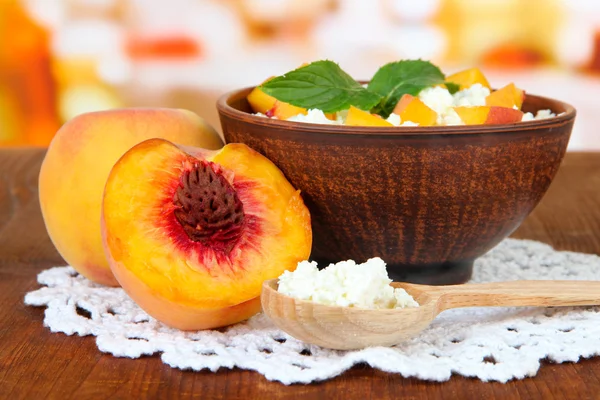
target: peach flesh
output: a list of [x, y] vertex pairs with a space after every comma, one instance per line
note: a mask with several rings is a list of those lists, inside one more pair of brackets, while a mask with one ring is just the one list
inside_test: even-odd
[[492, 92], [487, 96], [486, 101], [486, 106], [497, 106], [511, 108], [515, 105], [520, 111], [525, 95], [524, 91], [516, 87], [513, 82], [504, 87]]
[[350, 105], [347, 116], [345, 124], [349, 126], [393, 126], [391, 123], [385, 120], [377, 114], [372, 114], [369, 112], [360, 109]]
[[462, 120], [466, 125], [489, 124], [502, 124], [515, 123], [521, 121], [523, 113], [519, 110], [511, 108], [495, 106], [462, 106], [460, 107], [455, 107], [454, 109]]
[[[115, 276], [128, 295], [137, 302], [144, 303], [139, 305], [150, 315], [169, 326], [184, 330], [195, 330], [210, 329], [230, 325], [247, 319], [261, 311], [260, 296], [226, 308], [201, 308], [194, 308], [176, 301], [166, 299], [159, 293], [146, 285], [137, 284], [137, 277], [132, 272], [125, 268], [114, 268], [113, 271]], [[106, 232], [104, 222], [102, 232]], [[144, 299], [142, 301], [134, 299]]]
[[448, 76], [446, 77], [446, 81], [454, 83], [460, 85], [460, 90], [468, 88], [474, 84], [478, 83], [485, 87], [490, 88], [490, 84], [484, 74], [477, 68], [469, 68], [471, 69], [464, 70]]
[[248, 102], [255, 113], [261, 113], [265, 114], [275, 106], [276, 99], [270, 96], [265, 93], [257, 86], [247, 97]]
[[437, 118], [437, 113], [420, 100], [420, 99], [409, 94], [404, 94], [394, 109], [394, 113], [398, 114], [403, 122], [409, 121], [417, 123], [421, 126], [432, 126], [436, 124]]

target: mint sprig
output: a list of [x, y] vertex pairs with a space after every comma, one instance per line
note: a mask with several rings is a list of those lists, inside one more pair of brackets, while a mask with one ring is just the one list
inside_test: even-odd
[[382, 97], [381, 101], [372, 111], [386, 118], [389, 116], [400, 99], [405, 94], [410, 94], [416, 96], [424, 88], [443, 83], [445, 79], [444, 75], [440, 69], [432, 63], [421, 60], [404, 60], [402, 61], [389, 63], [380, 68], [373, 77], [368, 86], [368, 90], [378, 94]]
[[370, 110], [380, 102], [382, 96], [366, 89], [340, 68], [338, 64], [328, 60], [315, 62], [272, 79], [261, 85], [261, 89], [267, 94], [281, 101], [303, 108], [315, 108], [327, 113], [340, 111], [353, 106], [363, 110]]
[[326, 113], [331, 113], [347, 109], [351, 106], [376, 113], [386, 118], [390, 115], [397, 103], [404, 94], [418, 95], [425, 88], [444, 83], [452, 95], [459, 90], [459, 85], [452, 82], [445, 82], [445, 76], [439, 68], [430, 62], [421, 60], [404, 60], [386, 64], [377, 71], [366, 89], [331, 60], [317, 61], [270, 80], [261, 85], [261, 89], [267, 94], [283, 102], [289, 103], [295, 106], [310, 109], [319, 109]]

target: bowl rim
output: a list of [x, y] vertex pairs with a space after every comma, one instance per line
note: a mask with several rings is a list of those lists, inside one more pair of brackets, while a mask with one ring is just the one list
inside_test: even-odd
[[227, 103], [230, 99], [245, 92], [249, 92], [257, 86], [251, 86], [230, 91], [220, 96], [216, 104], [218, 112], [231, 118], [255, 125], [261, 125], [267, 127], [295, 131], [341, 135], [377, 135], [381, 136], [442, 135], [497, 133], [501, 132], [514, 133], [564, 125], [575, 119], [576, 109], [571, 104], [551, 98], [527, 93], [526, 96], [539, 99], [544, 102], [555, 102], [564, 107], [565, 111], [556, 117], [508, 124], [482, 125], [460, 125], [417, 127], [409, 126], [380, 127], [376, 126], [355, 126], [309, 123], [272, 119], [248, 113], [234, 108]]

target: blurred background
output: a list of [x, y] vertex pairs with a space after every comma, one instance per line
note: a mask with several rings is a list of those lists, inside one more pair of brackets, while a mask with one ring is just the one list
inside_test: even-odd
[[0, 146], [46, 145], [63, 122], [82, 112], [129, 106], [157, 106], [186, 108], [198, 113], [215, 126], [219, 126], [215, 103], [220, 94], [236, 88], [258, 84], [271, 75], [279, 75], [303, 63], [326, 58], [334, 60], [357, 79], [368, 79], [383, 63], [406, 58], [424, 58], [438, 64], [448, 74], [465, 67], [480, 66], [495, 88], [513, 82], [529, 92], [558, 98], [577, 106], [578, 116], [569, 150], [600, 150], [600, 108], [597, 104], [600, 91], [600, 0], [588, 0], [212, 0], [0, 0]]

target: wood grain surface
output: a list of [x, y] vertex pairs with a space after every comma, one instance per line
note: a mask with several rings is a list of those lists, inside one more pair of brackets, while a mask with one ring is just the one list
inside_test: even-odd
[[[282, 398], [325, 399], [350, 398], [373, 399], [401, 398], [408, 399], [519, 399], [596, 399], [600, 390], [600, 359], [596, 358], [574, 363], [556, 364], [544, 362], [536, 377], [506, 383], [488, 383], [456, 376], [443, 383], [426, 382], [385, 373], [360, 365], [334, 379], [317, 384], [288, 386], [268, 381], [256, 372], [237, 370], [221, 370], [216, 373], [181, 371], [166, 366], [155, 356], [133, 360], [118, 358], [98, 352], [93, 337], [79, 337], [51, 333], [42, 325], [44, 309], [24, 306], [23, 297], [27, 291], [37, 288], [36, 275], [40, 270], [63, 263], [46, 234], [39, 209], [37, 197], [37, 176], [44, 151], [35, 149], [2, 149], [0, 153], [0, 399], [67, 399], [124, 398], [278, 399]], [[600, 153], [568, 153], [547, 195], [512, 237], [540, 240], [561, 249], [600, 254]]]

